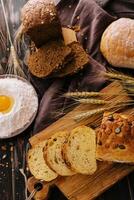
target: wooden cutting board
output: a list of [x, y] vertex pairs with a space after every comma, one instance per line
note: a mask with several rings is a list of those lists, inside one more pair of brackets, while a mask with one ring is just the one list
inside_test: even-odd
[[[78, 174], [71, 177], [60, 177], [50, 183], [44, 183], [43, 189], [36, 194], [36, 198], [39, 197], [38, 200], [43, 200], [47, 194], [49, 185], [55, 184], [64, 194], [69, 200], [88, 200], [96, 198], [99, 195], [119, 180], [134, 170], [134, 166], [127, 165], [123, 164], [110, 164], [102, 162], [98, 162], [98, 169], [95, 174], [88, 176]], [[102, 118], [102, 114], [97, 115], [80, 121], [81, 122], [75, 122], [73, 118], [76, 114], [81, 112], [90, 110], [94, 108], [98, 108], [98, 106], [88, 105], [80, 105], [72, 111], [44, 130], [38, 134], [32, 137], [29, 141], [32, 146], [36, 145], [39, 142], [52, 136], [55, 132], [63, 130], [70, 130], [80, 125], [85, 125], [93, 127], [91, 128], [96, 128], [100, 125]], [[112, 100], [112, 104], [116, 104], [116, 100], [120, 100], [123, 102], [129, 98], [127, 95], [118, 97], [112, 95], [116, 93], [122, 94], [123, 92], [124, 94], [122, 86], [118, 82], [114, 82], [102, 90], [101, 92], [105, 92], [112, 93], [107, 97], [102, 99], [108, 100]], [[28, 187], [30, 192], [34, 189], [34, 184], [39, 181], [31, 177], [28, 182]], [[134, 109], [123, 108], [122, 113], [130, 113], [134, 111]]]

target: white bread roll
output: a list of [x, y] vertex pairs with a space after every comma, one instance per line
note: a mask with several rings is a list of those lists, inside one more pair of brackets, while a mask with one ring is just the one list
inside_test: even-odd
[[103, 55], [110, 64], [116, 67], [134, 68], [134, 21], [133, 19], [125, 18], [121, 18], [111, 23], [108, 27], [104, 32], [101, 39], [100, 49]]

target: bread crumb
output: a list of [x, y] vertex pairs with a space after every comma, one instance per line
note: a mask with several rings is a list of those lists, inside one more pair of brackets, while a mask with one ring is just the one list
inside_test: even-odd
[[7, 154], [4, 154], [2, 157], [2, 159], [5, 159], [7, 156]]

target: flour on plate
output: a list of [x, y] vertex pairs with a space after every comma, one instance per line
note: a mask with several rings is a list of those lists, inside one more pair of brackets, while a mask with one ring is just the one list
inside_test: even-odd
[[0, 78], [0, 96], [4, 96], [9, 97], [13, 99], [13, 103], [12, 107], [10, 111], [5, 113], [1, 112], [0, 113], [0, 138], [4, 137], [8, 137], [13, 135], [17, 133], [17, 132], [21, 132], [21, 130], [24, 130], [31, 122], [35, 116], [37, 111], [38, 105], [38, 99], [35, 91], [31, 84], [30, 84], [26, 81], [21, 80], [16, 78], [6, 77], [8, 78]]

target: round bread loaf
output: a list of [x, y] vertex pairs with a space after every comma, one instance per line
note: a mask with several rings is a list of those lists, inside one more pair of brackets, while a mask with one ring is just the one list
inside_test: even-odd
[[100, 49], [103, 55], [110, 64], [116, 67], [123, 67], [130, 68], [134, 68], [134, 21], [133, 19], [125, 18], [120, 18], [120, 19], [115, 21], [111, 24], [108, 27], [104, 32], [101, 39]]
[[23, 27], [23, 31], [28, 35], [29, 35], [31, 39], [35, 44], [38, 49], [40, 47], [48, 41], [53, 39], [62, 37], [62, 32], [60, 23], [55, 5], [54, 4], [53, 0], [29, 0], [24, 6], [22, 9], [21, 14], [21, 18]]

